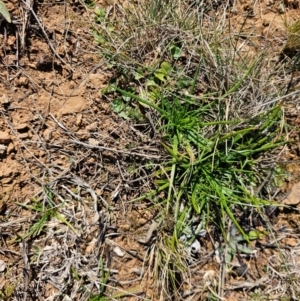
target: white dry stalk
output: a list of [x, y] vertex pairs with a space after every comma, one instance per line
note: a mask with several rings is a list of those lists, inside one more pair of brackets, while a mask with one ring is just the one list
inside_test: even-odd
[[257, 108], [268, 105], [274, 103], [281, 101], [286, 98], [289, 97], [299, 94], [300, 94], [300, 90], [299, 89], [297, 90], [292, 92], [288, 94], [281, 96], [280, 96], [276, 98], [271, 101], [261, 104], [256, 106], [255, 108]]
[[266, 276], [263, 277], [253, 282], [243, 281], [233, 282], [228, 286], [225, 288], [228, 290], [232, 290], [245, 289], [250, 290], [256, 287], [265, 286], [267, 285], [265, 284], [268, 279], [268, 277]]
[[69, 143], [67, 142], [71, 143], [81, 145], [86, 147], [90, 149], [95, 149], [111, 151], [116, 153], [120, 153], [134, 156], [147, 157], [145, 158], [160, 159], [161, 157], [161, 156], [149, 154], [140, 153], [120, 150], [106, 147], [102, 146], [95, 146], [73, 139], [74, 140], [65, 141], [63, 142]]
[[21, 45], [22, 49], [25, 49], [25, 44], [26, 32], [28, 27], [28, 23], [30, 16], [30, 11], [32, 10], [33, 4], [34, 3], [33, 0], [26, 0], [26, 6], [24, 14], [24, 19], [22, 29], [21, 41]]

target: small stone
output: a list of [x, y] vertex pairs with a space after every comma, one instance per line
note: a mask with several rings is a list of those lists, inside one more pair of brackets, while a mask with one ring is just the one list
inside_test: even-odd
[[30, 137], [31, 136], [27, 133], [21, 133], [23, 134], [19, 134], [18, 137], [20, 139], [25, 139]]
[[80, 113], [76, 115], [76, 124], [77, 126], [81, 125], [82, 119], [82, 113], [81, 115]]
[[7, 147], [6, 145], [0, 144], [0, 155], [4, 155], [6, 153]]
[[248, 265], [246, 263], [242, 263], [239, 267], [235, 267], [234, 266], [233, 271], [236, 275], [236, 276], [240, 277], [244, 277], [247, 274], [249, 266], [248, 268]]
[[15, 78], [14, 81], [15, 86], [19, 87], [24, 86], [22, 87], [27, 87], [29, 82], [28, 78], [24, 76], [23, 76], [19, 78]]
[[87, 132], [88, 131], [92, 131], [97, 129], [98, 127], [98, 122], [94, 122], [92, 123], [87, 126], [86, 127]]
[[0, 102], [2, 105], [6, 105], [10, 103], [11, 102], [6, 94], [3, 94], [1, 98], [0, 96]]
[[16, 124], [15, 127], [15, 129], [19, 131], [23, 131], [28, 129], [28, 127], [27, 123], [19, 123], [21, 124]]
[[120, 257], [124, 257], [125, 253], [126, 252], [124, 252], [117, 246], [115, 246], [113, 250], [116, 255]]
[[190, 249], [190, 250], [192, 254], [196, 254], [199, 253], [199, 252], [201, 248], [200, 242], [197, 240], [196, 240], [191, 244]]
[[6, 132], [0, 131], [0, 144], [9, 144], [11, 142], [11, 138], [9, 134]]
[[19, 80], [18, 84], [21, 86], [26, 86], [24, 87], [28, 86], [29, 82], [28, 78], [26, 77], [20, 77]]
[[82, 130], [79, 130], [77, 133], [78, 137], [83, 140], [88, 140], [90, 136], [90, 133], [86, 131]]
[[8, 3], [10, 2], [6, 3], [5, 4], [6, 8], [8, 11], [12, 11], [16, 9], [15, 6], [15, 4], [13, 3]]
[[290, 194], [288, 195], [286, 199], [284, 199], [282, 203], [286, 205], [294, 205], [294, 206], [300, 203], [300, 182], [296, 184], [292, 187], [292, 190]]
[[91, 254], [93, 250], [95, 247], [97, 241], [98, 240], [94, 238], [89, 244], [86, 248], [85, 253], [85, 255], [87, 255]]
[[12, 143], [10, 143], [7, 148], [7, 150], [6, 150], [9, 155], [11, 153], [14, 152], [15, 148], [15, 145]]
[[139, 276], [143, 276], [144, 272], [145, 271], [141, 268], [134, 268], [130, 271], [133, 273]]
[[88, 143], [93, 146], [99, 146], [100, 142], [100, 141], [93, 138], [89, 138], [91, 139], [88, 139]]
[[14, 46], [16, 42], [16, 37], [12, 36], [10, 36], [7, 41], [7, 44], [10, 46]]
[[120, 225], [119, 228], [124, 231], [129, 231], [131, 227], [130, 226], [129, 224], [122, 224], [124, 225]]
[[6, 263], [2, 260], [0, 260], [0, 272], [4, 272], [6, 268]]
[[287, 238], [283, 240], [283, 243], [288, 246], [293, 247], [297, 246], [298, 244], [297, 240], [294, 238]]
[[47, 142], [51, 140], [52, 136], [53, 129], [48, 128], [44, 130], [43, 135], [43, 136]]

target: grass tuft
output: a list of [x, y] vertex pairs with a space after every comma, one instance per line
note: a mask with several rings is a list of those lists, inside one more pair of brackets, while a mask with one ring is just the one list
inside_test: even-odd
[[291, 52], [299, 51], [300, 49], [300, 20], [298, 20], [295, 22], [287, 27], [288, 35], [288, 39], [284, 47], [284, 49], [283, 51], [287, 52]]
[[[275, 175], [265, 182], [272, 170], [275, 162], [267, 158], [272, 154], [276, 157], [276, 149], [286, 143], [284, 136], [284, 110], [280, 103], [271, 101], [284, 95], [284, 90], [279, 86], [273, 86], [270, 79], [274, 74], [269, 62], [268, 49], [254, 57], [243, 48], [244, 43], [238, 34], [232, 34], [226, 15], [230, 6], [229, 1], [219, 8], [203, 2], [197, 3], [153, 0], [153, 1], [129, 3], [124, 7], [115, 7], [114, 13], [100, 9], [95, 10], [94, 36], [108, 65], [116, 72], [106, 93], [116, 99], [123, 99], [124, 105], [118, 108], [117, 114], [128, 117], [128, 107], [139, 109], [145, 120], [149, 120], [152, 126], [152, 137], [158, 138], [158, 147], [165, 152], [164, 162], [154, 162], [153, 166], [155, 187], [134, 201], [151, 198], [160, 209], [159, 221], [171, 220], [172, 227], [161, 227], [153, 252], [153, 264], [157, 280], [160, 284], [161, 299], [177, 296], [182, 292], [182, 279], [187, 279], [189, 259], [187, 250], [203, 230], [218, 233], [220, 241], [225, 240], [229, 220], [241, 234], [244, 241], [249, 242], [253, 233], [241, 223], [242, 213], [255, 211], [262, 215], [265, 206], [276, 205], [268, 197], [264, 186], [272, 186]], [[296, 47], [297, 39], [290, 37], [293, 41], [290, 47]], [[219, 17], [217, 22], [211, 16], [217, 13]], [[299, 26], [295, 25], [291, 32], [295, 33]]]

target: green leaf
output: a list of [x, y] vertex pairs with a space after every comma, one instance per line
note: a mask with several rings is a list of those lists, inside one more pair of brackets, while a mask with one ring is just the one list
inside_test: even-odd
[[233, 258], [235, 254], [236, 246], [234, 246], [234, 249], [229, 249], [227, 253], [226, 252], [225, 261], [228, 265], [228, 263], [232, 262]]
[[246, 254], [250, 255], [254, 253], [255, 252], [246, 246], [244, 245], [237, 245], [238, 250], [243, 253]]
[[60, 221], [70, 228], [76, 235], [77, 233], [75, 229], [66, 219], [62, 214], [56, 213], [55, 212], [55, 217]]
[[98, 34], [94, 34], [94, 38], [96, 42], [100, 45], [101, 45], [105, 44], [105, 40], [104, 37]]
[[164, 70], [166, 74], [169, 74], [171, 72], [172, 68], [172, 66], [167, 62], [162, 62], [161, 66], [160, 71], [161, 69]]
[[135, 72], [134, 75], [135, 80], [138, 80], [144, 78], [144, 75], [138, 72]]
[[178, 47], [174, 45], [173, 44], [170, 48], [171, 53], [173, 58], [176, 60], [181, 57], [181, 49]]
[[142, 98], [130, 92], [124, 90], [117, 87], [116, 86], [116, 90], [123, 95], [130, 96], [131, 98], [136, 100], [141, 103], [145, 105], [147, 105], [156, 110], [161, 114], [164, 116], [166, 113], [165, 111], [155, 104], [151, 102], [148, 100]]
[[17, 202], [16, 205], [23, 207], [29, 210], [33, 210], [37, 212], [42, 212], [45, 210], [41, 207], [39, 208], [38, 206], [28, 205], [20, 203]]
[[[156, 95], [155, 91], [142, 91], [140, 95], [140, 97], [145, 98], [143, 99], [147, 99], [152, 102], [153, 102], [157, 99], [157, 95]], [[139, 102], [140, 105], [144, 107], [149, 108], [149, 105], [147, 105], [141, 102]]]
[[161, 81], [165, 81], [165, 79], [166, 73], [161, 71], [161, 69], [157, 70], [159, 71], [154, 72], [154, 76], [160, 80]]
[[122, 96], [122, 98], [123, 98], [125, 102], [129, 102], [131, 98], [130, 96], [124, 96], [126, 95]]
[[128, 115], [127, 115], [125, 111], [121, 112], [119, 114], [120, 117], [125, 119], [128, 120], [130, 119]]
[[7, 22], [11, 23], [11, 19], [10, 14], [7, 9], [4, 3], [0, 0], [0, 12]]
[[153, 86], [158, 86], [153, 79], [149, 79], [146, 83], [147, 88], [148, 87]]
[[254, 240], [259, 239], [259, 231], [253, 230], [248, 233], [249, 240]]
[[168, 76], [168, 75], [171, 71], [172, 70], [172, 66], [167, 62], [162, 62], [161, 66], [158, 70], [154, 72], [154, 76], [160, 80], [161, 81], [165, 81], [165, 77]]
[[124, 110], [125, 106], [123, 102], [119, 99], [117, 98], [116, 100], [115, 98], [111, 104], [111, 107], [113, 111], [114, 112], [118, 114], [119, 113], [123, 110]]
[[102, 92], [103, 94], [115, 92], [116, 90], [116, 85], [114, 84], [109, 84], [108, 86], [102, 89]]
[[189, 88], [191, 86], [192, 82], [193, 81], [187, 78], [183, 77], [184, 78], [179, 78], [177, 79], [177, 83], [179, 87], [179, 88], [183, 89], [185, 88]]
[[95, 15], [103, 20], [104, 20], [106, 16], [106, 12], [104, 8], [102, 8], [96, 7], [94, 10]]
[[78, 281], [80, 280], [80, 277], [78, 273], [74, 267], [72, 265], [71, 267], [71, 271], [74, 278]]

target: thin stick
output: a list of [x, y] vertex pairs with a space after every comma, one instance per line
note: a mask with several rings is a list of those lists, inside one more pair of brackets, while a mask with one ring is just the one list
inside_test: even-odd
[[130, 155], [143, 157], [156, 159], [160, 159], [161, 157], [156, 155], [146, 154], [133, 152], [120, 150], [115, 149], [102, 146], [97, 146], [86, 143], [76, 140], [75, 140], [64, 141], [66, 142], [70, 142], [76, 144], [81, 145], [90, 149], [97, 149], [105, 151], [105, 150], [110, 151], [116, 153], [118, 153]]
[[267, 105], [277, 102], [284, 99], [285, 98], [289, 97], [290, 96], [297, 95], [295, 94], [300, 94], [300, 89], [295, 91], [294, 91], [288, 94], [281, 96], [278, 97], [271, 101], [261, 104], [256, 106], [255, 108], [257, 108]]

